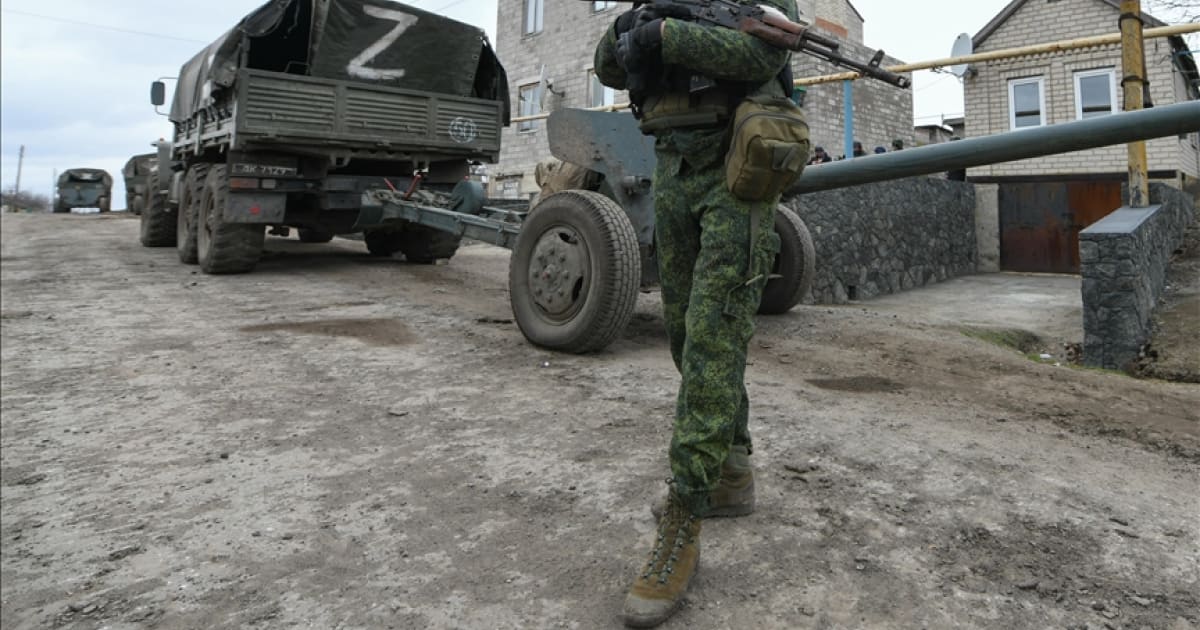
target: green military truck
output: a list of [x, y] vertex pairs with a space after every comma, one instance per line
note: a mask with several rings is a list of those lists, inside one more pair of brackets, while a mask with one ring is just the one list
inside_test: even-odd
[[122, 173], [125, 184], [126, 194], [126, 210], [136, 215], [140, 215], [145, 208], [151, 190], [150, 185], [150, 179], [154, 174], [157, 167], [157, 154], [152, 153], [131, 156], [122, 169]]
[[[235, 273], [253, 270], [260, 256], [266, 229], [280, 235], [297, 228], [301, 241], [324, 242], [339, 234], [362, 233], [368, 250], [377, 256], [402, 252], [411, 261], [428, 262], [453, 256], [461, 237], [402, 219], [384, 222], [377, 208], [363, 208], [366, 192], [381, 189], [401, 190], [411, 198], [448, 193], [469, 175], [470, 165], [498, 159], [501, 129], [509, 120], [507, 76], [482, 30], [417, 8], [384, 0], [271, 0], [241, 20], [235, 27], [182, 65], [168, 116], [175, 129], [172, 140], [160, 142], [158, 168], [141, 219], [141, 242], [148, 247], [175, 246], [183, 263], [199, 264], [205, 273]], [[165, 104], [165, 86], [157, 81], [151, 91], [155, 106]]]
[[55, 200], [53, 206], [53, 213], [66, 213], [75, 208], [98, 208], [100, 212], [108, 212], [111, 208], [112, 177], [105, 170], [93, 168], [75, 168], [64, 171], [57, 180]]

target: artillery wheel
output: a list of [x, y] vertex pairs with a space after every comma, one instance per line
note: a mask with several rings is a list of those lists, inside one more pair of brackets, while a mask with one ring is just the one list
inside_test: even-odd
[[140, 217], [140, 243], [146, 247], [169, 247], [175, 245], [176, 220], [178, 215], [170, 208], [166, 195], [159, 193], [150, 193], [148, 204]]
[[203, 272], [210, 274], [242, 273], [251, 271], [256, 265], [262, 252], [265, 236], [264, 226], [260, 224], [230, 223], [224, 220], [228, 191], [226, 165], [213, 165], [207, 174], [198, 215], [197, 230], [198, 261]]
[[461, 236], [418, 224], [411, 224], [406, 226], [399, 235], [398, 248], [404, 254], [407, 261], [419, 264], [432, 264], [438, 259], [448, 259], [453, 257], [461, 242]]
[[582, 353], [604, 349], [625, 328], [633, 314], [641, 278], [641, 261], [637, 237], [625, 212], [617, 203], [597, 192], [570, 190], [551, 195], [540, 202], [524, 221], [513, 252], [509, 272], [510, 299], [515, 318], [522, 332], [530, 342], [554, 350]]
[[177, 251], [180, 261], [185, 264], [198, 264], [197, 228], [200, 203], [202, 199], [207, 176], [208, 164], [196, 164], [189, 167], [185, 175], [180, 196], [176, 225], [176, 243]]
[[308, 243], [326, 243], [331, 241], [334, 236], [333, 232], [320, 228], [298, 228], [298, 238], [301, 242]]
[[387, 227], [371, 229], [364, 232], [364, 242], [371, 256], [382, 257], [388, 257], [400, 250], [400, 233], [396, 227]]
[[764, 289], [758, 313], [771, 315], [785, 313], [798, 304], [812, 287], [815, 270], [815, 249], [811, 235], [804, 223], [794, 211], [783, 205], [779, 205], [775, 214], [775, 229], [780, 238], [781, 248], [772, 266], [771, 276]]

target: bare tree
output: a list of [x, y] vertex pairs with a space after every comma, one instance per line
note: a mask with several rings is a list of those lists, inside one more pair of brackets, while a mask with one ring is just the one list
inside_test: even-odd
[[24, 211], [45, 212], [49, 210], [50, 202], [47, 196], [26, 191], [13, 192], [13, 187], [10, 187], [0, 194], [0, 206], [3, 206], [5, 210], [12, 212]]

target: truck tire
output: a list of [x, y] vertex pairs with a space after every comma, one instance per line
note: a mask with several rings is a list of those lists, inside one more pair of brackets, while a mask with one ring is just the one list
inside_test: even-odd
[[418, 224], [411, 224], [406, 226], [399, 235], [398, 245], [400, 251], [404, 254], [407, 261], [419, 264], [432, 264], [439, 259], [451, 259], [456, 252], [461, 242], [461, 236]]
[[98, 209], [100, 213], [106, 213], [111, 211], [111, 197], [101, 197], [98, 203]]
[[602, 195], [591, 191], [569, 190], [545, 197], [525, 220], [513, 251], [509, 272], [510, 300], [515, 319], [526, 338], [536, 345], [565, 352], [584, 353], [604, 349], [619, 335], [632, 317], [641, 280], [641, 261], [638, 241], [629, 218], [617, 203]]
[[151, 193], [148, 200], [148, 206], [142, 213], [140, 217], [140, 243], [146, 247], [168, 247], [175, 246], [176, 214], [169, 206], [167, 196], [159, 193]]
[[261, 255], [265, 238], [264, 226], [260, 224], [229, 223], [224, 220], [224, 211], [227, 205], [228, 191], [227, 169], [225, 165], [214, 165], [209, 168], [205, 181], [196, 225], [198, 261], [202, 271], [208, 274], [220, 274], [243, 273], [253, 270]]
[[144, 210], [145, 206], [143, 195], [135, 195], [127, 200], [127, 210], [136, 216], [140, 216]]
[[208, 164], [195, 164], [187, 168], [180, 194], [179, 206], [176, 224], [176, 247], [180, 261], [185, 264], [198, 264], [197, 226], [200, 203], [202, 199], [208, 171]]
[[805, 224], [794, 211], [783, 205], [779, 205], [775, 214], [775, 229], [780, 238], [780, 251], [773, 264], [770, 278], [765, 286], [758, 313], [767, 315], [784, 314], [800, 302], [812, 287], [815, 270], [815, 248], [810, 234]]
[[320, 228], [300, 228], [298, 231], [298, 238], [301, 242], [308, 243], [326, 243], [331, 241], [335, 235], [331, 232]]
[[52, 211], [54, 213], [70, 213], [70, 208], [59, 204], [55, 204]]
[[364, 233], [364, 242], [370, 255], [378, 257], [388, 257], [400, 250], [400, 239], [401, 235], [398, 228], [388, 227], [368, 230]]

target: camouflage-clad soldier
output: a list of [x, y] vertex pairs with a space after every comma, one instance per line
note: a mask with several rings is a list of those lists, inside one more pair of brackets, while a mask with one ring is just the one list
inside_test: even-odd
[[[751, 94], [791, 95], [789, 53], [735, 30], [701, 25], [636, 9], [620, 16], [597, 46], [594, 66], [601, 83], [617, 89], [629, 89], [644, 132], [656, 136], [657, 169], [654, 175], [657, 250], [665, 318], [673, 360], [681, 375], [669, 459], [673, 477], [666, 501], [656, 512], [660, 515], [655, 546], [626, 598], [623, 614], [626, 625], [649, 628], [666, 620], [678, 607], [699, 561], [701, 518], [712, 516], [738, 516], [754, 511], [754, 485], [749, 459], [751, 447], [744, 375], [748, 343], [754, 331], [754, 319], [779, 241], [772, 227], [777, 198], [754, 202], [738, 199], [727, 189], [723, 167], [731, 116], [739, 100]], [[772, 4], [794, 21], [798, 16], [793, 0], [755, 0], [753, 4]]]

